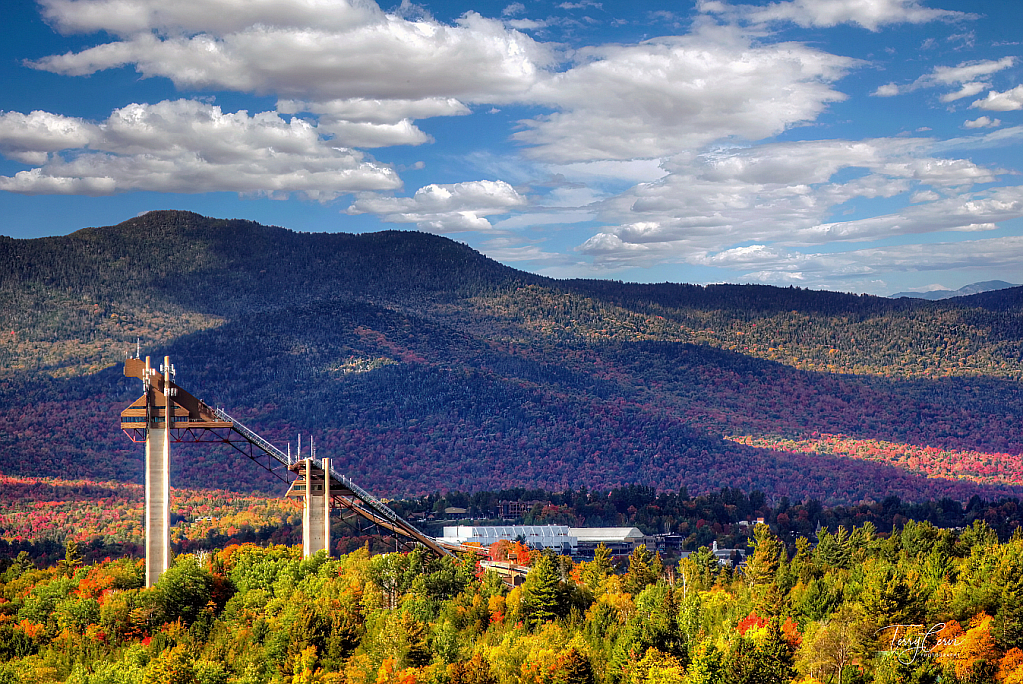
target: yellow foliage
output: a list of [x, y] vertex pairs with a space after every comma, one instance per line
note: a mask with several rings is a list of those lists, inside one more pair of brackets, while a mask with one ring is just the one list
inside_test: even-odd
[[490, 596], [488, 603], [488, 611], [491, 616], [491, 621], [494, 623], [499, 623], [503, 622], [507, 607], [505, 597], [498, 595]]
[[617, 612], [619, 620], [623, 624], [634, 614], [636, 609], [631, 594], [620, 591], [604, 593], [599, 599], [599, 603], [604, 603], [614, 608]]

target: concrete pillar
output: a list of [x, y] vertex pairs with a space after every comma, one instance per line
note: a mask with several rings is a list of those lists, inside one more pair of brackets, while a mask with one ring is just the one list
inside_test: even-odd
[[304, 460], [305, 490], [303, 517], [303, 553], [306, 558], [313, 556], [320, 550], [329, 549], [329, 512], [330, 502], [325, 490], [329, 485], [329, 481], [314, 463], [312, 457]]
[[[158, 407], [153, 396], [154, 390], [149, 388], [150, 397], [146, 399], [150, 410], [150, 421], [148, 425], [145, 452], [145, 484], [146, 570], [146, 587], [152, 587], [169, 566], [170, 558], [170, 502], [169, 485], [170, 431], [173, 414], [173, 404], [170, 396], [166, 396], [163, 422], [157, 421], [155, 411]], [[165, 357], [164, 364], [165, 375], [164, 388], [169, 387], [170, 375], [169, 357]], [[154, 371], [147, 356], [146, 361], [147, 378], [151, 378]]]
[[323, 458], [321, 462], [323, 467], [324, 475], [324, 499], [323, 503], [324, 527], [324, 547], [329, 558], [331, 554], [330, 510], [331, 510], [332, 499], [330, 487], [330, 458]]

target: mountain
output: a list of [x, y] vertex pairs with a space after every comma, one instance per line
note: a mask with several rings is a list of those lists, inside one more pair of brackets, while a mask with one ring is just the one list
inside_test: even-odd
[[[1023, 338], [1023, 287], [939, 302], [757, 286], [645, 285], [585, 280], [560, 281], [516, 271], [446, 238], [411, 232], [304, 234], [277, 227], [170, 211], [150, 213], [114, 226], [36, 240], [0, 240], [0, 473], [138, 482], [142, 450], [119, 433], [117, 415], [141, 390], [121, 375], [120, 361], [141, 336], [145, 355], [172, 357], [182, 387], [235, 416], [281, 446], [301, 433], [359, 483], [386, 497], [450, 489], [609, 487], [635, 483], [695, 493], [729, 487], [839, 504], [897, 495], [907, 500], [1017, 496], [1023, 491]], [[175, 485], [276, 492], [279, 484], [224, 447], [180, 445], [172, 467]]]
[[973, 283], [956, 290], [936, 290], [925, 292], [900, 292], [889, 296], [894, 299], [901, 298], [916, 298], [934, 301], [951, 298], [966, 296], [1005, 289], [1019, 287], [1016, 285], [998, 280]]

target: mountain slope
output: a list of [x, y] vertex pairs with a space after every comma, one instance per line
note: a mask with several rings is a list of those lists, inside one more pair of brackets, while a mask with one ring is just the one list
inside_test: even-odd
[[994, 281], [984, 281], [970, 284], [956, 290], [938, 290], [923, 292], [900, 292], [889, 296], [894, 299], [903, 298], [916, 298], [934, 301], [977, 294], [1011, 288], [1019, 286], [995, 279]]
[[[1020, 379], [1023, 375], [1020, 293], [1011, 290], [937, 303], [752, 286], [631, 285], [604, 281], [556, 281], [512, 270], [448, 239], [417, 233], [309, 235], [242, 221], [221, 221], [181, 212], [154, 212], [116, 226], [35, 241], [0, 240], [0, 325], [0, 471], [10, 475], [49, 472], [75, 477], [138, 481], [141, 451], [117, 431], [116, 414], [140, 391], [112, 365], [143, 331], [147, 354], [172, 356], [183, 386], [282, 444], [300, 431], [314, 435], [321, 455], [330, 455], [356, 480], [385, 495], [517, 486], [608, 487], [632, 482], [695, 492], [732, 486], [836, 503], [896, 494], [907, 499], [1018, 494], [1023, 483]], [[223, 450], [182, 446], [174, 464], [176, 484], [274, 491], [276, 484]]]

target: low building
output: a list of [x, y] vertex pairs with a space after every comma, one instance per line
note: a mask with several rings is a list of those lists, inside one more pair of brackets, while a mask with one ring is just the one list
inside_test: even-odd
[[[710, 550], [720, 566], [736, 567], [745, 563], [745, 552], [740, 549], [718, 548], [717, 541], [713, 541], [712, 546]], [[686, 558], [697, 552], [690, 551], [681, 553], [681, 558]]]
[[501, 540], [511, 541], [522, 540], [529, 548], [542, 549], [551, 549], [563, 555], [575, 555], [576, 538], [570, 534], [568, 527], [555, 525], [535, 526], [516, 526], [444, 526], [443, 540], [450, 543], [466, 544], [472, 543], [487, 547]]
[[459, 507], [450, 506], [445, 508], [444, 512], [448, 519], [461, 519], [466, 517], [467, 509]]
[[649, 540], [637, 527], [614, 527], [612, 528], [568, 528], [568, 534], [577, 539], [576, 555], [583, 557], [593, 557], [595, 550], [600, 544], [604, 544], [615, 556], [629, 555], [637, 547], [642, 544], [647, 544]]
[[534, 506], [539, 505], [544, 506], [549, 505], [550, 501], [531, 500], [533, 501], [517, 501], [503, 500], [498, 505], [498, 513], [502, 519], [509, 520], [514, 520], [523, 517], [532, 510]]

